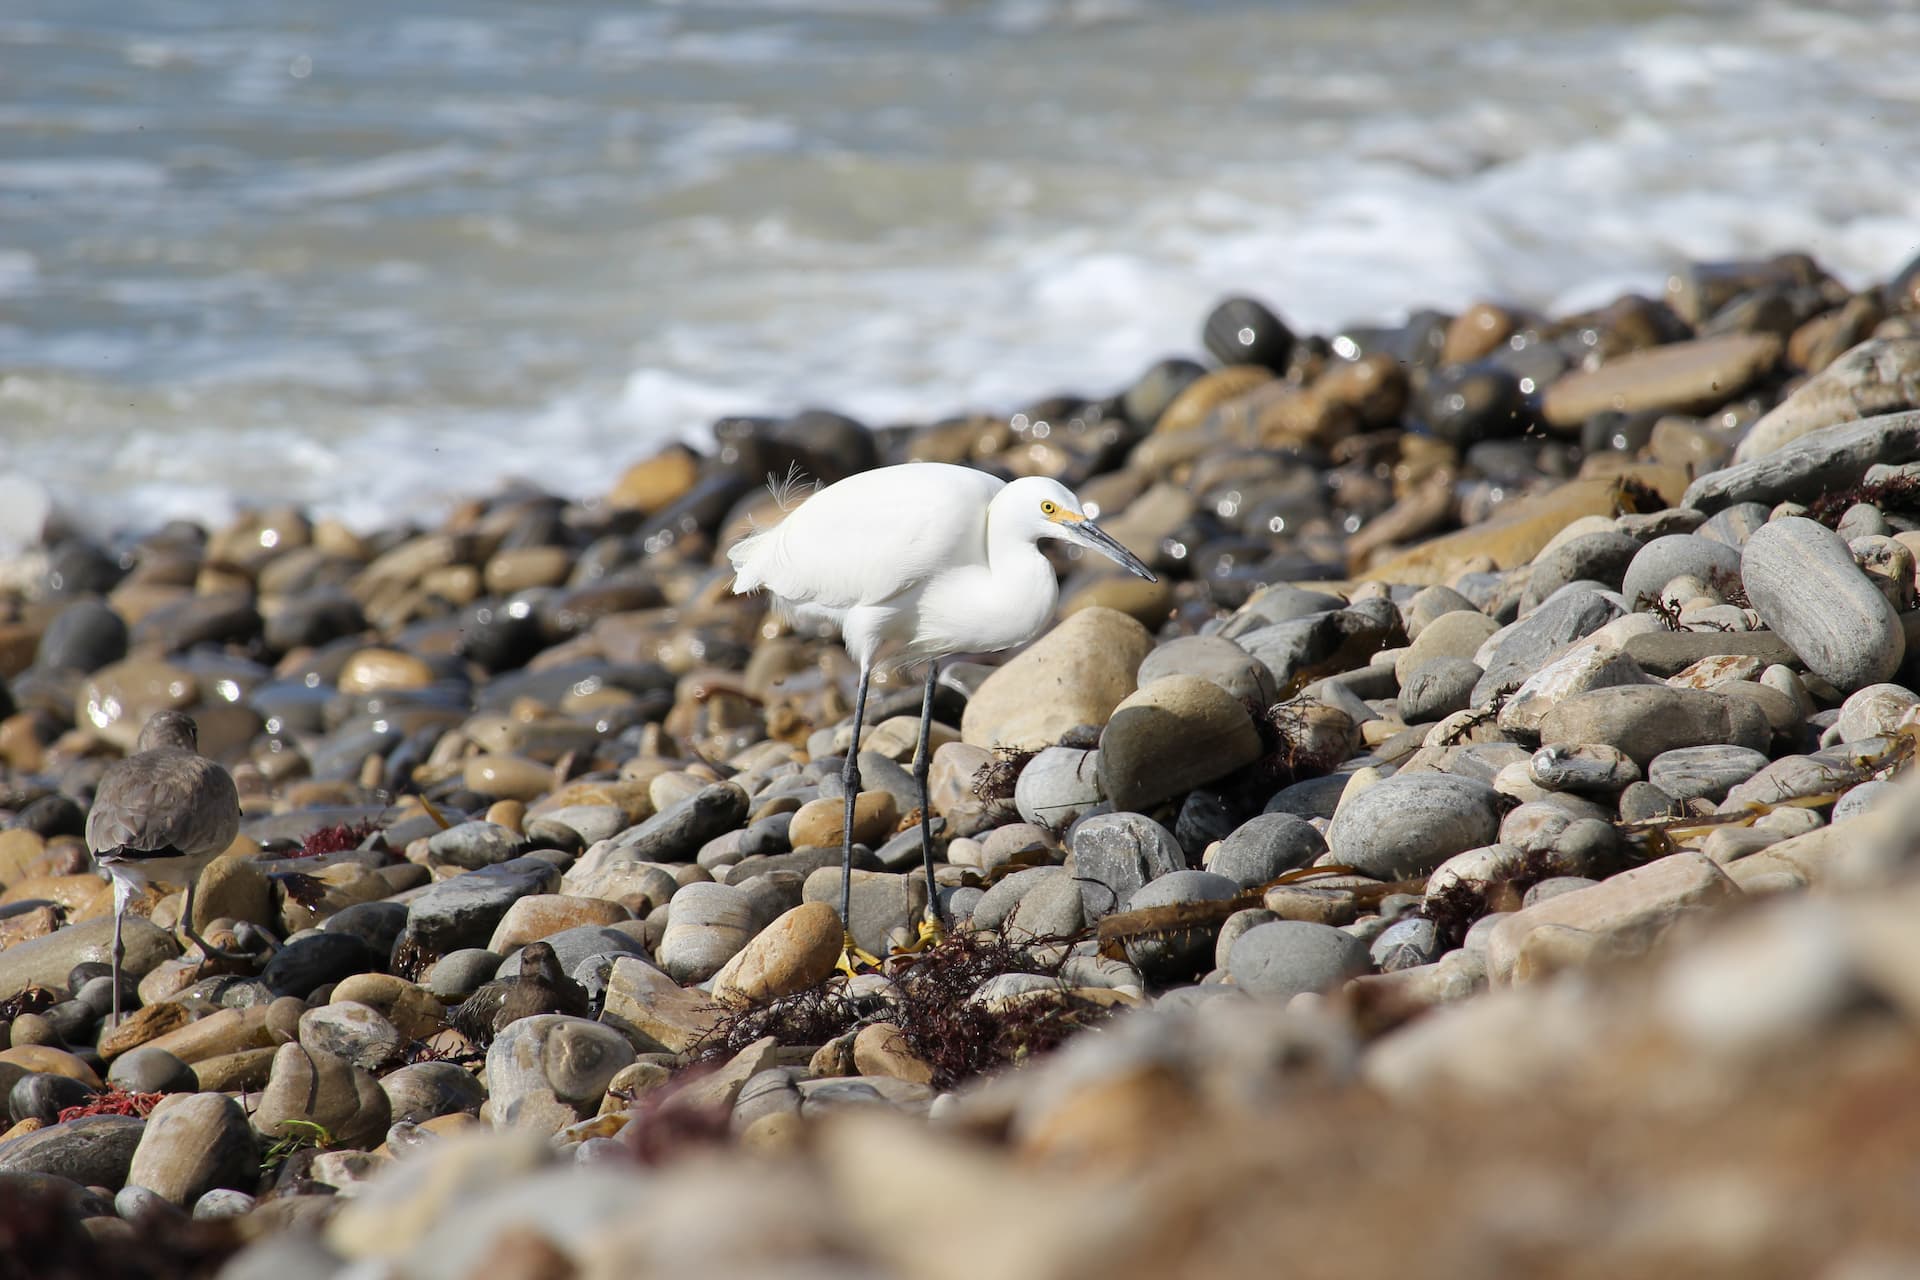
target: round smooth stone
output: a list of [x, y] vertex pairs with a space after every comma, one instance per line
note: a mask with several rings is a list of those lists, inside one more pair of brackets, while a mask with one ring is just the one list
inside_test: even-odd
[[1701, 798], [1716, 802], [1723, 800], [1730, 789], [1754, 776], [1768, 765], [1768, 757], [1761, 752], [1737, 746], [1707, 745], [1679, 748], [1661, 753], [1648, 764], [1647, 781], [1673, 800], [1680, 801]]

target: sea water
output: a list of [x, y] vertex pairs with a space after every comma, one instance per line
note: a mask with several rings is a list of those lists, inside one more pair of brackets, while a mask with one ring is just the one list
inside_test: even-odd
[[1899, 0], [1489, 0], [1175, 4], [1150, 0], [341, 1], [306, 7], [191, 0], [16, 0], [0, 10], [0, 471], [46, 489], [58, 506], [93, 525], [145, 527], [172, 515], [217, 522], [239, 505], [291, 499], [363, 524], [419, 514], [514, 477], [583, 496], [668, 439], [702, 442], [715, 415], [831, 406], [877, 424], [1010, 409], [1050, 391], [1112, 392], [1159, 355], [1195, 351], [1204, 310], [1229, 291], [1256, 294], [1305, 330], [1490, 299], [1556, 310], [1659, 287], [1679, 263], [1804, 249], [1856, 286], [1888, 275], [1920, 247], [1920, 9]]

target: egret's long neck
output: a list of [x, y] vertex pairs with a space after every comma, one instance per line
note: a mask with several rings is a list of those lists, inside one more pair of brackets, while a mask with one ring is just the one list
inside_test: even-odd
[[1037, 633], [1053, 615], [1058, 589], [1053, 569], [1039, 550], [1024, 523], [990, 506], [988, 522], [988, 566], [993, 585], [991, 602], [981, 601], [982, 610], [992, 612], [1008, 633], [1020, 637], [1010, 643], [1019, 643]]

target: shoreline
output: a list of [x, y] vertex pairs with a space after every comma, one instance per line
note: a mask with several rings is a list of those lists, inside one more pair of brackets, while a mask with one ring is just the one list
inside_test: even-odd
[[[1169, 357], [1104, 398], [1039, 397], [1009, 414], [876, 429], [829, 411], [718, 422], [711, 453], [674, 445], [620, 468], [591, 503], [517, 489], [456, 501], [440, 520], [364, 531], [272, 506], [222, 526], [57, 539], [0, 567], [0, 1188], [80, 1272], [138, 1241], [127, 1275], [328, 1276], [376, 1264], [406, 1276], [598, 1276], [845, 1265], [870, 1276], [1029, 1275], [1249, 1273], [1306, 1234], [1342, 1239], [1324, 1274], [1374, 1274], [1416, 1246], [1482, 1275], [1520, 1238], [1560, 1272], [1770, 1274], [1920, 1249], [1880, 1166], [1920, 1131], [1900, 1102], [1862, 1139], [1845, 1099], [1912, 1096], [1915, 743], [1920, 740], [1920, 260], [1859, 291], [1786, 254], [1677, 272], [1665, 294], [1550, 318], [1492, 304], [1328, 335], [1298, 334], [1260, 301], [1226, 299], [1202, 323], [1206, 362]], [[1017, 654], [949, 663], [937, 697], [932, 778], [940, 898], [959, 936], [934, 952], [838, 979], [839, 777], [855, 672], [835, 638], [795, 631], [729, 590], [724, 548], [779, 515], [762, 477], [797, 469], [822, 482], [908, 459], [1060, 478], [1161, 580], [1063, 554], [1056, 625]], [[242, 835], [200, 876], [194, 921], [216, 946], [271, 937], [253, 962], [191, 962], [173, 936], [181, 885], [150, 891], [130, 918], [131, 1015], [105, 1026], [111, 895], [80, 840], [93, 785], [156, 711], [186, 709], [240, 790]], [[867, 715], [851, 938], [877, 956], [904, 948], [925, 905], [911, 769], [919, 689], [878, 684]], [[593, 1013], [517, 978], [523, 947], [547, 941]], [[484, 988], [535, 1017], [453, 1030], [452, 1010]], [[1556, 1191], [1503, 1227], [1512, 1178]], [[925, 1249], [961, 1221], [996, 1243]], [[1694, 1188], [1741, 1178], [1739, 1213]]]

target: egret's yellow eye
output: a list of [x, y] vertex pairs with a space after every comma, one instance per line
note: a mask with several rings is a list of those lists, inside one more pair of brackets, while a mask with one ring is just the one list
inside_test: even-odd
[[1041, 505], [1043, 515], [1050, 517], [1058, 513], [1059, 509], [1058, 505], [1051, 500], [1044, 500]]

